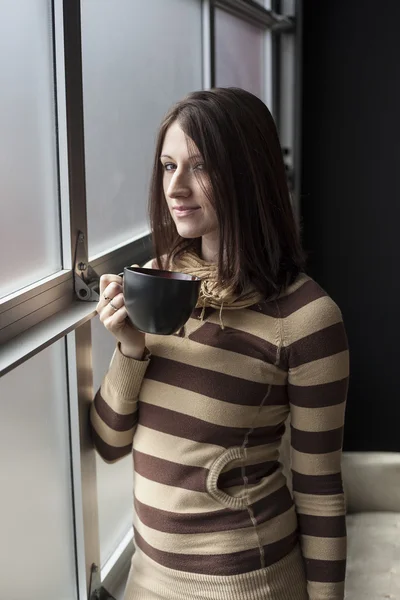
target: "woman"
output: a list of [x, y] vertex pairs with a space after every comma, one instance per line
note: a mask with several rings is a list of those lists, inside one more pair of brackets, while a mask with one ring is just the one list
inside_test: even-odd
[[[160, 127], [153, 173], [150, 207], [155, 259], [146, 265], [200, 275], [202, 283], [198, 305], [184, 328], [172, 336], [145, 335], [133, 329], [126, 317], [120, 278], [112, 274], [101, 277], [101, 299], [97, 308], [102, 322], [119, 342], [108, 372], [92, 405], [91, 418], [95, 446], [106, 461], [114, 461], [133, 451], [135, 474], [135, 552], [126, 591], [125, 600], [296, 600], [342, 600], [346, 552], [345, 510], [340, 465], [348, 370], [347, 340], [339, 308], [303, 270], [303, 256], [292, 213], [281, 151], [273, 119], [265, 105], [256, 97], [240, 89], [217, 89], [193, 93], [172, 108]], [[293, 497], [288, 488], [278, 456], [288, 414], [291, 418]]]

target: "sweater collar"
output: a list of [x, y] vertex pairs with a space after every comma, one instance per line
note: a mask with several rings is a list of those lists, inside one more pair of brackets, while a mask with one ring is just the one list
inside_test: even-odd
[[249, 307], [261, 301], [262, 295], [254, 288], [249, 288], [239, 294], [234, 291], [233, 286], [224, 286], [218, 283], [218, 270], [216, 264], [207, 262], [201, 258], [192, 250], [188, 250], [175, 259], [173, 263], [173, 269], [188, 274], [196, 276], [201, 280], [201, 284], [199, 298], [196, 307], [200, 307], [204, 309], [208, 307], [219, 309], [221, 314], [223, 309], [231, 310], [245, 308]]

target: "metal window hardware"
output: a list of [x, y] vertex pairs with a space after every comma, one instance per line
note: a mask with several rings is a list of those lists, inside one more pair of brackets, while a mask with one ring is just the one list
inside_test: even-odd
[[99, 299], [99, 276], [89, 263], [82, 259], [82, 257], [87, 257], [87, 251], [85, 239], [85, 236], [80, 230], [77, 236], [75, 249], [74, 266], [74, 288], [77, 298], [82, 301], [91, 302], [97, 302]]
[[96, 564], [92, 564], [91, 571], [89, 591], [88, 600], [115, 600], [115, 598], [101, 585], [100, 570]]

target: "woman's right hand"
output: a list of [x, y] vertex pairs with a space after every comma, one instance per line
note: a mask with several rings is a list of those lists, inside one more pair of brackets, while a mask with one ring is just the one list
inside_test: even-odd
[[100, 299], [96, 307], [98, 313], [101, 321], [108, 331], [110, 331], [120, 343], [120, 350], [125, 356], [139, 360], [142, 359], [145, 347], [145, 334], [134, 328], [127, 314], [122, 289], [122, 277], [112, 274], [106, 274], [101, 276], [100, 281]]

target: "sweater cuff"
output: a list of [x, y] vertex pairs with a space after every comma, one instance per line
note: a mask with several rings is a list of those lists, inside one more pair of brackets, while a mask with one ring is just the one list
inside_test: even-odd
[[107, 376], [109, 382], [113, 390], [121, 397], [125, 400], [135, 400], [139, 393], [142, 382], [149, 364], [151, 355], [146, 347], [142, 360], [138, 360], [124, 356], [120, 349], [120, 344], [118, 343], [111, 361]]

